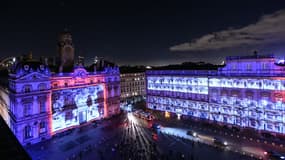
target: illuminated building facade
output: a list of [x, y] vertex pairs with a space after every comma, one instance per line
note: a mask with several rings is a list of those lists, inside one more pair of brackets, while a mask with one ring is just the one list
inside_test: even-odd
[[132, 97], [144, 97], [146, 94], [145, 76], [145, 73], [143, 72], [139, 72], [135, 73], [124, 73], [120, 74], [121, 83], [120, 81], [121, 89], [121, 99], [124, 100], [125, 100]]
[[179, 116], [186, 115], [234, 126], [246, 127], [253, 128], [260, 131], [266, 131], [274, 133], [285, 134], [285, 66], [277, 62], [273, 56], [265, 56], [253, 55], [255, 56], [237, 57], [228, 57], [226, 60], [226, 66], [215, 70], [149, 70], [146, 72], [147, 84], [147, 104], [148, 108], [162, 111], [175, 113]]
[[117, 67], [112, 68], [108, 66], [103, 72], [87, 72], [84, 68], [79, 66], [75, 68], [73, 73], [68, 73], [56, 74], [51, 77], [51, 81], [52, 95], [51, 99], [52, 117], [52, 127], [51, 131], [53, 133], [88, 122], [92, 120], [100, 119], [105, 117], [109, 117], [119, 113], [120, 93], [120, 82], [119, 71]]
[[5, 79], [8, 82], [7, 85], [1, 85], [0, 92], [0, 113], [3, 118], [16, 136], [21, 144], [25, 145], [35, 143], [48, 138], [55, 134], [91, 121], [109, 117], [119, 113], [120, 97], [120, 76], [118, 67], [106, 67], [100, 71], [88, 71], [82, 66], [74, 67], [73, 72], [65, 73], [51, 73], [49, 67], [38, 61], [31, 59], [16, 63], [13, 69]]

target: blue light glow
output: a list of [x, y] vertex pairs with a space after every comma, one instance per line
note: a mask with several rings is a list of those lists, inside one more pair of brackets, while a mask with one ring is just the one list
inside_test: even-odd
[[87, 122], [94, 119], [99, 118], [104, 115], [104, 105], [102, 100], [101, 104], [98, 100], [103, 98], [103, 86], [99, 85], [97, 86], [91, 86], [87, 88], [83, 88], [67, 89], [63, 90], [53, 91], [52, 96], [52, 132], [63, 129], [83, 123]]
[[[147, 71], [147, 104], [148, 108], [206, 119], [213, 121], [245, 127], [250, 127], [259, 130], [264, 130], [279, 133], [285, 133], [285, 98], [283, 98], [285, 94], [285, 81], [284, 77], [278, 77], [275, 75], [285, 74], [279, 66], [271, 66], [267, 61], [262, 61], [261, 64], [256, 64], [247, 62], [242, 65], [252, 67], [245, 71], [241, 68], [242, 73], [238, 70], [240, 66], [236, 65], [233, 69], [229, 62], [226, 67], [221, 69], [217, 72], [193, 71], [173, 71], [167, 70], [163, 71]], [[230, 75], [232, 74], [237, 75], [232, 77], [226, 76], [217, 76], [220, 75]], [[271, 77], [265, 77], [266, 73], [272, 75]], [[275, 67], [274, 70], [269, 70], [271, 67]], [[259, 67], [262, 69], [258, 70], [254, 67]], [[246, 74], [255, 76], [243, 76]], [[259, 72], [254, 74], [254, 71]]]

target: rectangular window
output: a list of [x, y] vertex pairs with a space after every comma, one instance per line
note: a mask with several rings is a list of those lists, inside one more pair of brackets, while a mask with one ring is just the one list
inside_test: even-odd
[[232, 66], [232, 70], [237, 70], [236, 64], [233, 64]]
[[46, 123], [44, 122], [40, 122], [40, 131], [39, 129], [40, 134], [47, 132], [46, 131]]
[[31, 103], [27, 103], [23, 105], [24, 107], [24, 116], [28, 116], [32, 114], [32, 106], [31, 108], [32, 104]]
[[46, 89], [46, 84], [43, 83], [39, 85], [39, 90], [42, 91]]
[[268, 69], [268, 67], [267, 63], [262, 63], [262, 69], [264, 70]]
[[251, 64], [247, 64], [246, 67], [246, 68], [248, 71], [252, 69], [251, 66]]
[[26, 126], [24, 129], [24, 133], [25, 137], [24, 135], [25, 139], [28, 139], [32, 137], [32, 128], [30, 126]]
[[44, 113], [46, 111], [45, 100], [44, 102], [43, 100], [39, 102], [40, 109], [40, 113]]
[[24, 91], [26, 93], [30, 92], [31, 91], [30, 86], [25, 86]]

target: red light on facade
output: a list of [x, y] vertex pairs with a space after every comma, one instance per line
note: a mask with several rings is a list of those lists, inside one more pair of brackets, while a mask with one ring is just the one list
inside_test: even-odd
[[104, 117], [106, 118], [108, 115], [108, 113], [107, 108], [108, 110], [107, 103], [107, 94], [108, 96], [107, 91], [108, 91], [107, 88], [106, 84], [103, 84], [104, 88]]

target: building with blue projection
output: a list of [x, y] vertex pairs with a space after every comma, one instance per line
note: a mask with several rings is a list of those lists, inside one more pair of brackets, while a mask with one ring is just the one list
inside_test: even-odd
[[[73, 59], [69, 57], [69, 53], [73, 52], [73, 48], [70, 49], [71, 45], [69, 33], [65, 33], [63, 37], [67, 37], [68, 43], [64, 43], [65, 39], [61, 38], [60, 48], [67, 44], [69, 49], [60, 49], [64, 54], [61, 53], [62, 57], [59, 64], [58, 70], [51, 71], [47, 63], [33, 59], [31, 54], [23, 58], [18, 58], [12, 66], [7, 72], [7, 76], [3, 73], [1, 78], [0, 93], [0, 114], [6, 122], [21, 144], [24, 145], [36, 143], [49, 138], [58, 133], [98, 119], [106, 118], [119, 113], [120, 97], [120, 75], [118, 67], [110, 64], [102, 65], [94, 64], [90, 67], [85, 67], [80, 63], [73, 66]], [[68, 57], [68, 62], [64, 59]]]
[[256, 55], [251, 56], [237, 57], [227, 57], [226, 61], [226, 65], [215, 70], [150, 70], [146, 71], [147, 87], [147, 107], [150, 109], [164, 111], [167, 113], [175, 113], [179, 117], [185, 115], [209, 120], [215, 122], [232, 126], [247, 127], [255, 129], [259, 131], [266, 131], [279, 134], [285, 134], [285, 70], [284, 61], [280, 60], [278, 61], [271, 55], [266, 56]]

